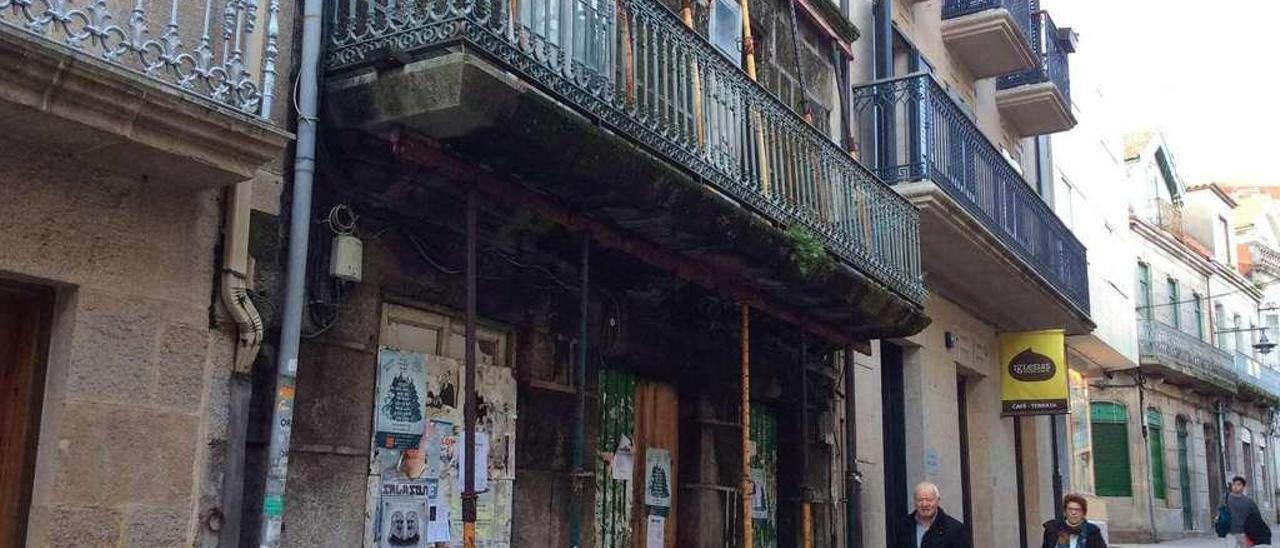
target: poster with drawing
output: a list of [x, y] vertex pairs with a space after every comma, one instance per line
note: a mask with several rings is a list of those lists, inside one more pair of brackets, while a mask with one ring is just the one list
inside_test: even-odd
[[672, 497], [672, 481], [671, 458], [668, 450], [655, 448], [647, 448], [645, 452], [645, 505], [660, 508], [670, 508]]
[[437, 542], [449, 541], [448, 510], [439, 497], [438, 481], [433, 479], [418, 479], [398, 478], [385, 481], [382, 486], [380, 510], [380, 524], [377, 537], [377, 545], [381, 547], [404, 547], [423, 548]]
[[375, 446], [384, 449], [400, 450], [418, 446], [425, 424], [425, 409], [423, 398], [426, 391], [427, 364], [425, 354], [400, 350], [388, 347], [380, 347], [378, 356], [377, 389], [375, 404]]

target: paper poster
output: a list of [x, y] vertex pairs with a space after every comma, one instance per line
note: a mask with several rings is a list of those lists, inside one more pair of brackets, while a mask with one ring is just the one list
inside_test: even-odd
[[645, 477], [645, 505], [663, 508], [670, 508], [673, 488], [672, 483], [671, 456], [667, 449], [649, 448], [646, 450]]
[[427, 430], [426, 459], [428, 469], [427, 476], [441, 478], [444, 471], [448, 469], [449, 456], [453, 454], [456, 441], [453, 423], [434, 419], [429, 422]]
[[[477, 432], [476, 436], [474, 458], [475, 462], [481, 464], [475, 468], [474, 477], [474, 488], [477, 493], [488, 491], [489, 437], [487, 433]], [[465, 491], [465, 479], [464, 458], [466, 443], [465, 433], [459, 433], [457, 437], [457, 444], [455, 449], [456, 469], [456, 481], [458, 492], [461, 493]]]
[[389, 547], [425, 547], [429, 541], [427, 537], [430, 521], [440, 505], [437, 480], [410, 479], [396, 480], [385, 480], [382, 486], [380, 511], [381, 515], [381, 525], [379, 532], [380, 546]]
[[656, 515], [650, 515], [647, 520], [646, 531], [646, 548], [665, 548], [665, 517]]
[[429, 518], [427, 528], [427, 542], [431, 543], [438, 542], [448, 542], [450, 538], [449, 505], [437, 503], [430, 506], [429, 511]]
[[610, 462], [610, 474], [611, 479], [621, 481], [630, 481], [633, 479], [634, 467], [634, 452], [631, 440], [625, 434], [620, 436], [616, 449]]
[[425, 354], [381, 347], [378, 354], [377, 391], [375, 406], [375, 446], [388, 449], [404, 449], [418, 446], [425, 424], [423, 396], [425, 392], [427, 366]]
[[768, 506], [767, 479], [764, 469], [752, 467], [750, 471], [750, 477], [752, 488], [751, 498], [752, 502], [751, 507], [752, 519], [770, 519]]

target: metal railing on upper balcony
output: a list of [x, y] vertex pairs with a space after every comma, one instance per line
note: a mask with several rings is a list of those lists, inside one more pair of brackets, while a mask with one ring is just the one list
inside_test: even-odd
[[[866, 155], [876, 159], [876, 174], [892, 183], [931, 180], [968, 211], [1081, 311], [1087, 314], [1090, 306], [1085, 248], [1032, 188], [1010, 161], [1008, 161], [928, 73], [916, 74], [874, 82], [854, 89], [854, 110], [859, 116], [862, 143], [889, 143], [889, 146], [869, 146]], [[891, 136], [883, 131], [886, 121], [891, 127], [904, 129]]]
[[371, 63], [387, 51], [412, 52], [462, 43], [560, 100], [711, 185], [740, 203], [785, 226], [801, 226], [816, 235], [832, 253], [916, 303], [924, 302], [918, 245], [918, 214], [913, 206], [757, 83], [657, 0], [353, 0], [333, 2], [327, 67], [335, 71]]
[[997, 81], [997, 89], [1007, 89], [1025, 85], [1047, 82], [1053, 83], [1069, 104], [1070, 101], [1070, 88], [1068, 54], [1059, 39], [1058, 29], [1047, 12], [1041, 11], [1034, 14], [1031, 32], [1032, 45], [1038, 58], [1037, 66], [1021, 72], [1000, 76]]
[[196, 0], [189, 2], [172, 0], [0, 0], [0, 27], [8, 27], [44, 40], [52, 47], [100, 59], [114, 66], [146, 77], [159, 84], [176, 88], [207, 98], [247, 114], [264, 118], [270, 118], [277, 67], [280, 5], [278, 0]]
[[1233, 356], [1234, 369], [1240, 383], [1252, 386], [1255, 391], [1267, 394], [1274, 398], [1280, 399], [1280, 371], [1262, 363], [1247, 355], [1237, 352]]
[[1039, 0], [945, 0], [942, 9], [942, 19], [949, 19], [993, 9], [1007, 9], [1011, 15], [1029, 44], [1033, 42], [1033, 14], [1039, 10]]
[[1156, 364], [1223, 389], [1234, 392], [1237, 380], [1234, 361], [1232, 355], [1195, 336], [1155, 320], [1138, 319], [1138, 346], [1140, 361], [1146, 364]]

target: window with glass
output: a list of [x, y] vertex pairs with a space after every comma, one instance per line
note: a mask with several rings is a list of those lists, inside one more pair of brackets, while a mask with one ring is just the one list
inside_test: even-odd
[[1243, 325], [1241, 316], [1238, 313], [1233, 316], [1232, 328], [1234, 336], [1234, 350], [1238, 352], [1244, 353], [1246, 348], [1244, 341], [1244, 333], [1242, 329]]
[[1129, 497], [1133, 494], [1130, 462], [1126, 407], [1122, 405], [1110, 402], [1093, 402], [1090, 406], [1090, 425], [1092, 432], [1092, 444], [1094, 455], [1094, 479], [1097, 496]]
[[1216, 340], [1216, 344], [1220, 349], [1227, 350], [1227, 341], [1226, 334], [1223, 332], [1226, 328], [1224, 307], [1220, 304], [1214, 304], [1214, 329]]
[[1081, 372], [1073, 368], [1068, 370], [1070, 407], [1075, 411], [1069, 415], [1069, 424], [1071, 439], [1071, 467], [1070, 472], [1071, 490], [1080, 493], [1094, 493], [1094, 479], [1092, 463], [1092, 444], [1089, 414], [1083, 412], [1089, 405], [1088, 378]]
[[1137, 266], [1137, 284], [1138, 308], [1140, 317], [1148, 320], [1152, 319], [1151, 271], [1149, 265], [1145, 263], [1139, 262]]
[[1179, 299], [1179, 288], [1178, 281], [1170, 277], [1167, 281], [1167, 302], [1170, 309], [1168, 313], [1170, 317], [1170, 325], [1176, 328], [1181, 328], [1181, 311]]
[[1201, 296], [1197, 293], [1193, 293], [1192, 307], [1195, 325], [1195, 333], [1199, 339], [1204, 340], [1204, 329], [1203, 306]]

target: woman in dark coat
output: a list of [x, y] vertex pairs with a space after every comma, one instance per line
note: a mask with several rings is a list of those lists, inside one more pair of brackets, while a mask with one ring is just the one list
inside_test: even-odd
[[1044, 534], [1042, 548], [1106, 548], [1107, 544], [1103, 538], [1100, 529], [1087, 521], [1087, 501], [1080, 495], [1072, 494], [1064, 497], [1064, 518], [1051, 520], [1044, 523]]

